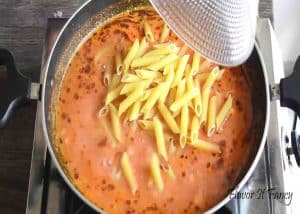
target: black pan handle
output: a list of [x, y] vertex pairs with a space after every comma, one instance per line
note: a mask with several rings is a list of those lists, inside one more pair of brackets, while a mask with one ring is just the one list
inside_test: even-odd
[[20, 73], [17, 69], [15, 63], [14, 58], [12, 53], [6, 49], [0, 48], [0, 65], [2, 69], [0, 69], [0, 128], [4, 127], [15, 110], [19, 107], [27, 103], [28, 103], [29, 99], [31, 80]]
[[293, 110], [297, 113], [298, 117], [300, 117], [300, 56], [298, 56], [297, 60], [294, 67], [293, 73], [289, 76], [280, 80], [280, 102], [281, 106], [286, 107], [287, 107]]

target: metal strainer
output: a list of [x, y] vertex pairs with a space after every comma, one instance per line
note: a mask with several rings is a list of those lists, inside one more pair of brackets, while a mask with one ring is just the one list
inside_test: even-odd
[[249, 57], [254, 46], [256, 23], [256, 12], [258, 1], [256, 0], [171, 0], [149, 0], [161, 16], [168, 24], [171, 29], [190, 47], [212, 61], [225, 66], [233, 66], [241, 64]]

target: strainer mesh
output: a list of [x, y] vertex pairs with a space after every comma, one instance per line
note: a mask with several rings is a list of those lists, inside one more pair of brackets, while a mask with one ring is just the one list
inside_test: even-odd
[[151, 3], [165, 20], [173, 31], [189, 46], [196, 51], [207, 58], [219, 64], [233, 66], [243, 63], [249, 56], [254, 46], [255, 30], [255, 23], [252, 16], [248, 0], [150, 0]]

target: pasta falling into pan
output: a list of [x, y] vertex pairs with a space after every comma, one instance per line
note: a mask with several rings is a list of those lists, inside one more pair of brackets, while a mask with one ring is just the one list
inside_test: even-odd
[[[186, 50], [181, 50], [176, 44], [168, 41], [169, 29], [166, 24], [163, 26], [160, 38], [156, 41], [149, 23], [145, 21], [144, 26], [145, 37], [140, 41], [136, 38], [122, 60], [121, 53], [115, 54], [115, 68], [114, 72], [107, 70], [104, 75], [104, 81], [108, 90], [105, 100], [105, 106], [100, 110], [99, 117], [103, 116], [103, 110], [108, 107], [111, 122], [112, 132], [118, 143], [122, 138], [121, 124], [123, 119], [130, 122], [137, 121], [140, 126], [145, 130], [152, 131], [156, 140], [157, 154], [153, 154], [150, 167], [153, 180], [159, 191], [163, 191], [163, 183], [159, 166], [158, 154], [166, 161], [168, 161], [168, 155], [164, 133], [166, 128], [179, 138], [179, 144], [182, 149], [187, 145], [200, 150], [215, 153], [220, 153], [221, 151], [218, 145], [211, 143], [199, 138], [199, 130], [203, 128], [209, 137], [216, 133], [222, 131], [222, 126], [232, 109], [233, 98], [230, 94], [219, 111], [217, 112], [218, 95], [212, 91], [214, 91], [213, 87], [216, 81], [220, 81], [224, 72], [217, 66], [211, 67], [209, 62], [202, 59], [198, 53], [193, 53], [193, 55], [183, 54]], [[128, 155], [124, 153], [121, 160], [121, 164], [132, 193], [135, 193], [137, 186], [134, 174], [129, 162]], [[175, 91], [175, 96], [172, 96], [172, 91]]]

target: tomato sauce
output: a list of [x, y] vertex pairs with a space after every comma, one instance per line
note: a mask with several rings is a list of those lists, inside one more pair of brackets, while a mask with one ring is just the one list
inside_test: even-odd
[[[234, 100], [233, 111], [223, 126], [223, 131], [208, 138], [203, 128], [200, 132], [200, 138], [220, 146], [223, 153], [215, 154], [205, 152], [186, 146], [183, 150], [179, 148], [179, 143], [176, 139], [176, 151], [171, 151], [169, 143], [167, 146], [169, 159], [168, 163], [172, 168], [176, 176], [175, 180], [171, 179], [166, 173], [162, 172], [164, 183], [164, 189], [162, 193], [158, 192], [153, 183], [150, 176], [150, 162], [151, 154], [157, 150], [154, 135], [141, 129], [135, 124], [122, 123], [122, 142], [116, 143], [113, 139], [109, 117], [98, 118], [98, 112], [103, 105], [107, 90], [103, 83], [104, 69], [114, 69], [114, 57], [117, 52], [121, 52], [123, 57], [135, 38], [142, 39], [144, 35], [143, 28], [143, 20], [147, 19], [151, 26], [157, 41], [163, 25], [163, 20], [152, 10], [144, 9], [135, 11], [128, 11], [114, 18], [103, 27], [96, 29], [78, 49], [68, 67], [61, 86], [56, 114], [57, 147], [61, 156], [61, 161], [75, 186], [94, 204], [109, 213], [197, 213], [205, 211], [224, 198], [230, 189], [236, 185], [236, 180], [244, 164], [248, 161], [247, 151], [251, 145], [247, 142], [252, 120], [252, 113], [250, 89], [240, 68], [227, 68], [221, 80], [216, 82], [213, 87], [213, 91], [219, 95], [217, 110], [221, 108], [228, 94], [232, 94]], [[120, 168], [120, 156], [125, 150], [128, 154], [138, 183], [138, 190], [134, 196], [130, 190]], [[170, 33], [169, 38], [179, 46], [184, 45], [175, 34]], [[99, 51], [104, 52], [98, 61], [93, 60]], [[162, 169], [166, 163], [161, 160]]]

